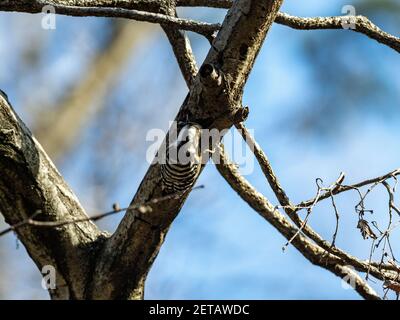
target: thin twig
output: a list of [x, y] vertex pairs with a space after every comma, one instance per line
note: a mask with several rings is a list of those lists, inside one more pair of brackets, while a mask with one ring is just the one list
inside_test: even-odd
[[252, 152], [253, 152], [262, 170], [278, 200], [281, 205], [290, 208], [292, 207], [289, 198], [280, 183], [276, 176], [268, 158], [259, 145], [251, 135], [243, 123], [239, 123], [235, 125], [239, 133], [240, 133]]
[[[275, 23], [287, 26], [299, 30], [309, 30], [332, 29], [343, 29], [343, 23], [348, 24], [348, 20], [355, 25], [355, 28], [350, 28], [349, 30], [363, 34], [374, 40], [391, 48], [400, 53], [400, 38], [392, 35], [382, 30], [374, 24], [367, 18], [363, 16], [348, 16], [326, 17], [299, 17], [280, 12], [275, 19]], [[178, 6], [200, 6], [229, 9], [233, 4], [234, 0], [178, 0]]]
[[[161, 14], [118, 7], [110, 7], [116, 4], [110, 1], [109, 7], [69, 6], [62, 5], [47, 1], [35, 1], [35, 8], [39, 5], [43, 6], [50, 5], [56, 9], [57, 13], [75, 16], [88, 16], [117, 17], [168, 25], [176, 27], [183, 30], [192, 31], [201, 34], [210, 39], [214, 33], [220, 29], [220, 24], [211, 24], [185, 19], [180, 19]], [[387, 46], [400, 53], [400, 38], [390, 34], [382, 30], [374, 24], [367, 18], [363, 16], [311, 17], [311, 18], [292, 16], [285, 13], [278, 13], [274, 22], [299, 30], [336, 29], [343, 29], [343, 24], [346, 19], [354, 19], [355, 29], [349, 29], [349, 30], [363, 34]], [[234, 2], [229, 0], [178, 0], [177, 6], [202, 6], [218, 8], [230, 8]], [[38, 10], [29, 10], [22, 6], [19, 8], [15, 5], [10, 5], [6, 3], [3, 10], [17, 10], [23, 12], [38, 12]]]
[[[384, 181], [394, 177], [400, 175], [400, 168], [395, 170], [394, 170], [384, 175], [374, 178], [362, 181], [358, 183], [351, 185], [341, 185], [336, 188], [332, 190], [333, 195], [336, 195], [346, 191], [358, 189], [365, 186], [377, 183], [378, 184], [383, 182]], [[296, 205], [296, 208], [306, 208], [310, 206], [315, 200], [315, 198], [309, 200], [299, 203], [301, 204]], [[330, 197], [331, 197], [331, 192], [327, 191], [320, 196], [317, 202], [319, 202]]]
[[345, 19], [350, 19], [352, 23], [354, 23], [355, 27], [354, 29], [350, 28], [349, 30], [363, 34], [374, 40], [391, 48], [400, 53], [400, 38], [392, 35], [380, 29], [367, 18], [363, 16], [350, 16], [328, 17], [318, 17], [306, 18], [293, 16], [283, 13], [279, 13], [276, 18], [275, 22], [295, 29], [302, 30], [332, 29], [344, 29], [342, 24], [347, 23]]
[[331, 245], [333, 248], [335, 245], [337, 236], [339, 227], [339, 221], [340, 217], [338, 209], [336, 204], [335, 199], [331, 190], [331, 202], [334, 209], [336, 221], [334, 234], [333, 235]]
[[[294, 234], [297, 238], [301, 232], [329, 253], [333, 254], [344, 260], [347, 264], [352, 265], [363, 270], [369, 270], [369, 264], [360, 260], [344, 251], [334, 246], [334, 244], [324, 239], [298, 216], [297, 211], [301, 209], [306, 209], [313, 208], [321, 199], [321, 197], [327, 198], [332, 197], [341, 190], [345, 175], [342, 171], [337, 179], [331, 186], [324, 188], [317, 184], [318, 188], [316, 196], [312, 200], [307, 202], [307, 206], [302, 207], [293, 205], [280, 183], [272, 168], [267, 156], [245, 127], [243, 123], [238, 123], [236, 127], [254, 154], [262, 170], [281, 205], [280, 207], [284, 209], [288, 216], [296, 225], [300, 229]], [[387, 175], [377, 178], [378, 181], [385, 179], [391, 178], [396, 171], [393, 171]], [[391, 266], [381, 265], [381, 269], [386, 270], [391, 270]], [[357, 187], [356, 190], [359, 194], [361, 199], [365, 198]], [[379, 272], [376, 268], [374, 275], [379, 277]], [[375, 179], [371, 179], [366, 182], [371, 183], [375, 182]], [[353, 186], [359, 186], [365, 184], [362, 182]], [[334, 231], [336, 232], [338, 228], [338, 222]], [[295, 238], [292, 235], [291, 242]], [[353, 190], [349, 186], [348, 190]], [[337, 237], [334, 234], [334, 239]]]
[[39, 3], [44, 6], [52, 6], [58, 14], [74, 16], [93, 16], [102, 17], [123, 18], [147, 22], [160, 24], [198, 33], [208, 38], [220, 29], [221, 25], [218, 23], [212, 24], [188, 19], [184, 19], [162, 14], [123, 8], [113, 7], [98, 7], [76, 6], [69, 6], [57, 4], [47, 1], [43, 1]]
[[392, 189], [391, 190], [389, 183], [388, 185], [387, 181], [383, 181], [382, 183], [386, 189], [389, 195], [389, 208], [390, 210], [394, 210], [399, 216], [400, 214], [400, 209], [395, 205], [394, 201], [394, 197], [395, 187]]
[[[129, 210], [135, 210], [142, 214], [151, 211], [151, 205], [156, 204], [160, 202], [179, 198], [185, 192], [180, 192], [162, 197], [156, 198], [144, 203], [132, 205], [125, 208], [115, 208], [111, 211], [94, 215], [86, 218], [69, 220], [61, 221], [42, 221], [34, 220], [34, 218], [41, 213], [38, 209], [33, 215], [28, 218], [1, 231], [0, 232], [0, 237], [5, 235], [18, 229], [27, 226], [31, 226], [47, 228], [52, 228], [61, 227], [67, 225], [91, 221], [93, 222], [124, 211]], [[150, 223], [143, 218], [137, 215], [136, 219], [146, 223]], [[202, 189], [205, 186], [201, 185], [193, 188], [192, 190]]]
[[[194, 54], [193, 53], [190, 41], [188, 37], [185, 32], [177, 28], [166, 25], [161, 25], [171, 45], [176, 58], [180, 69], [189, 90], [193, 84], [198, 71], [198, 69]], [[178, 17], [175, 7], [169, 9], [170, 16]]]
[[[297, 232], [296, 228], [262, 195], [240, 174], [237, 167], [228, 160], [221, 144], [219, 153], [220, 157], [220, 161], [217, 165], [217, 169], [230, 185], [240, 196], [246, 202], [258, 213], [270, 223], [288, 240]], [[343, 278], [348, 278], [351, 273], [352, 279], [356, 280], [357, 284], [354, 289], [366, 299], [381, 299], [367, 282], [357, 275], [357, 273], [349, 268], [344, 260], [334, 255], [328, 253], [326, 259], [323, 258], [326, 251], [324, 250], [301, 234], [299, 234], [292, 242], [293, 246], [305, 257], [314, 264], [322, 267]], [[382, 274], [378, 271], [378, 275], [382, 278]]]

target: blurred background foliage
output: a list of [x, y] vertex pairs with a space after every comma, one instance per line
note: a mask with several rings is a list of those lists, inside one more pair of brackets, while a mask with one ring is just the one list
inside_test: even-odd
[[[390, 59], [397, 54], [389, 50], [382, 52], [381, 48], [367, 38], [344, 30], [339, 32], [333, 31], [306, 34], [302, 40], [301, 54], [305, 64], [311, 66], [310, 71], [311, 79], [318, 88], [307, 92], [308, 98], [300, 110], [301, 118], [298, 124], [300, 133], [305, 131], [325, 136], [337, 135], [343, 125], [352, 124], [362, 112], [363, 116], [379, 117], [386, 121], [397, 121], [399, 114], [398, 106], [395, 102], [400, 100], [400, 92], [394, 82], [399, 69], [390, 64], [384, 63], [386, 59]], [[357, 13], [368, 17], [378, 25], [383, 27], [386, 31], [395, 34], [399, 31], [400, 23], [399, 17], [400, 3], [396, 1], [385, 0], [381, 1], [369, 0], [360, 0], [353, 3]], [[343, 5], [348, 4], [349, 1], [342, 1]], [[339, 125], [332, 125], [333, 121]], [[394, 101], [388, 104], [387, 101]], [[297, 114], [293, 115], [298, 118]]]
[[[58, 16], [56, 30], [42, 30], [41, 15], [0, 13], [0, 88], [7, 93], [14, 107], [42, 144], [80, 199], [89, 214], [108, 211], [114, 202], [127, 206], [148, 167], [145, 157], [147, 148], [146, 135], [151, 128], [167, 129], [185, 97], [187, 90], [169, 44], [160, 27], [137, 22], [96, 18], [78, 18]], [[246, 88], [244, 103], [250, 106], [251, 112], [247, 126], [255, 131], [256, 138], [269, 156], [276, 171], [294, 202], [299, 202], [313, 196], [315, 192], [315, 177], [322, 177], [327, 183], [335, 180], [340, 171], [345, 171], [352, 182], [384, 173], [399, 166], [398, 130], [400, 91], [400, 55], [360, 34], [348, 31], [295, 31], [283, 26], [274, 25], [261, 52]], [[245, 205], [230, 189], [212, 166], [208, 166], [199, 180], [207, 188], [193, 192], [173, 226], [149, 276], [145, 298], [176, 299], [194, 298], [273, 299], [312, 299], [359, 298], [352, 290], [344, 290], [338, 278], [312, 265], [291, 247], [282, 254], [284, 239]], [[47, 299], [47, 294], [40, 286], [40, 274], [14, 235], [0, 238], [0, 299]], [[400, 4], [397, 0], [320, 1], [314, 0], [300, 1], [286, 0], [282, 11], [301, 16], [321, 16], [340, 15], [342, 6], [350, 4], [384, 30], [399, 36]], [[362, 239], [355, 227], [357, 223], [354, 194], [339, 196], [342, 217], [337, 244], [364, 259], [369, 257], [370, 243]], [[329, 205], [323, 204], [311, 218], [311, 224], [329, 240], [333, 233], [335, 220]], [[191, 8], [179, 9], [180, 16], [207, 21], [222, 21], [226, 10]], [[189, 34], [199, 65], [209, 50], [208, 42], [197, 35]], [[256, 165], [254, 172], [247, 178], [261, 191], [275, 200]], [[384, 212], [387, 202], [384, 193], [379, 190], [367, 202], [379, 212]], [[99, 222], [100, 227], [112, 232], [122, 217], [116, 216]], [[382, 291], [380, 283], [373, 283], [378, 292]], [[384, 215], [373, 218], [385, 220]]]

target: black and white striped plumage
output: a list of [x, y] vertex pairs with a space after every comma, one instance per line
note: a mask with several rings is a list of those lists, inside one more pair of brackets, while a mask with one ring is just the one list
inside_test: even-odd
[[178, 138], [169, 145], [166, 154], [166, 158], [164, 162], [161, 166], [161, 173], [164, 193], [169, 194], [178, 193], [187, 191], [192, 186], [198, 175], [201, 167], [201, 148], [200, 144], [201, 128], [198, 124], [187, 124], [179, 131]]

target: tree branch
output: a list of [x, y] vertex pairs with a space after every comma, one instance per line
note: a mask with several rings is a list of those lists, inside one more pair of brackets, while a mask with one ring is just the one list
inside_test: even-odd
[[[298, 215], [298, 211], [303, 207], [294, 205], [290, 200], [280, 183], [272, 168], [267, 156], [245, 127], [243, 123], [240, 123], [235, 126], [255, 156], [271, 188], [275, 194], [281, 206], [285, 211], [288, 216], [295, 224], [299, 228], [297, 233], [301, 232], [312, 240], [319, 246], [328, 252], [337, 256], [345, 262], [361, 271], [369, 272], [378, 279], [384, 280], [380, 270], [393, 270], [393, 266], [381, 264], [376, 268], [371, 268], [371, 262], [362, 261], [342, 250], [323, 238]], [[319, 191], [319, 197], [308, 201], [307, 207], [313, 206], [319, 202], [322, 196], [328, 198], [335, 194], [343, 181], [345, 175], [341, 175], [329, 191], [327, 191], [321, 195]], [[392, 176], [393, 172], [378, 178], [367, 180], [370, 184], [386, 180]], [[393, 205], [393, 194], [390, 198]], [[364, 185], [365, 181], [356, 185]], [[351, 188], [347, 190], [353, 190]]]
[[180, 30], [176, 28], [172, 28], [164, 26], [163, 25], [163, 29], [169, 40], [173, 50], [182, 74], [189, 89], [193, 85], [195, 77], [197, 74], [198, 70], [197, 66], [191, 46], [190, 41], [185, 32]]
[[[351, 270], [346, 265], [344, 261], [338, 257], [326, 252], [325, 250], [314, 244], [301, 234], [298, 234], [297, 229], [277, 210], [273, 207], [271, 203], [252, 186], [245, 178], [241, 176], [236, 166], [228, 160], [221, 145], [220, 152], [220, 161], [217, 165], [217, 169], [230, 185], [239, 195], [246, 202], [257, 212], [280, 232], [287, 240], [292, 239], [293, 246], [306, 258], [312, 263], [330, 271], [336, 275], [342, 278], [348, 277]], [[361, 277], [357, 276], [355, 289], [363, 298], [376, 300], [380, 298], [370, 286]]]
[[[75, 196], [52, 163], [39, 144], [13, 110], [5, 95], [0, 94], [0, 210], [8, 224], [15, 225], [34, 215], [40, 220], [51, 222], [63, 221], [67, 219], [83, 219], [88, 218]], [[77, 225], [70, 225], [57, 228], [45, 229], [20, 228], [15, 231], [27, 250], [29, 254], [40, 270], [46, 265], [52, 265], [57, 273], [57, 289], [50, 292], [53, 298], [83, 299], [85, 292], [85, 285], [89, 279], [97, 241], [101, 238], [101, 233], [93, 223], [87, 222]], [[10, 188], [10, 183], [14, 184]]]
[[[400, 52], [400, 38], [392, 35], [382, 30], [374, 24], [367, 18], [363, 16], [356, 16], [352, 17], [348, 16], [330, 17], [315, 17], [307, 18], [294, 16], [279, 12], [274, 22], [296, 29], [301, 30], [334, 29], [343, 29], [343, 25], [344, 19], [353, 19], [356, 28], [351, 30], [365, 35], [372, 39], [393, 49], [398, 52]], [[223, 8], [227, 9], [231, 7], [234, 1], [232, 0], [178, 0], [178, 6], [199, 6], [219, 8]]]
[[[95, 222], [115, 214], [129, 210], [134, 210], [137, 212], [136, 219], [143, 221], [141, 222], [149, 223], [144, 218], [140, 218], [139, 214], [144, 214], [147, 212], [152, 210], [152, 205], [163, 202], [180, 197], [183, 193], [178, 193], [176, 194], [167, 196], [153, 199], [149, 202], [141, 204], [132, 205], [128, 207], [124, 208], [120, 208], [118, 204], [115, 203], [113, 206], [113, 210], [106, 212], [93, 215], [77, 219], [54, 221], [43, 221], [35, 220], [35, 217], [41, 212], [37, 211], [31, 216], [20, 222], [5, 229], [0, 232], [0, 237], [1, 237], [11, 232], [14, 232], [21, 228], [29, 226], [35, 227], [46, 228], [55, 228], [72, 224], [76, 224], [90, 221]], [[201, 185], [192, 189], [193, 190], [204, 188], [205, 186]]]
[[[208, 77], [207, 73], [199, 73], [176, 118], [177, 122], [182, 121], [189, 121], [199, 123], [204, 128], [215, 128], [220, 130], [231, 127], [233, 123], [233, 116], [241, 106], [241, 96], [244, 85], [259, 50], [280, 6], [283, 1], [263, 0], [241, 0], [236, 3], [229, 12], [203, 66], [219, 66], [218, 71], [225, 75], [224, 80], [219, 86], [205, 88], [203, 83]], [[93, 298], [111, 299], [116, 298], [142, 298], [144, 281], [171, 224], [183, 205], [188, 194], [187, 193], [178, 199], [156, 207], [143, 218], [159, 228], [152, 227], [135, 219], [135, 212], [128, 210], [114, 235], [107, 242], [99, 258], [91, 291]], [[162, 195], [159, 164], [154, 163], [150, 167], [131, 204], [146, 202], [153, 198]]]
[[282, 187], [280, 183], [273, 170], [268, 158], [261, 148], [248, 131], [243, 123], [237, 123], [236, 127], [239, 133], [240, 133], [252, 152], [253, 152], [259, 164], [273, 191], [281, 206], [288, 208], [289, 210], [294, 207], [291, 203], [286, 193]]
[[[0, 179], [0, 210], [12, 227], [8, 231], [16, 231], [37, 265], [52, 264], [57, 268], [59, 288], [69, 287], [69, 292], [62, 292], [58, 288], [52, 295], [63, 298], [134, 299], [142, 298], [144, 293], [144, 281], [171, 225], [190, 192], [172, 198], [166, 203], [154, 201], [163, 197], [159, 163], [151, 165], [115, 234], [107, 240], [89, 220], [94, 219], [87, 216], [40, 146], [14, 112], [6, 99], [1, 96], [0, 131], [0, 168], [5, 174]], [[174, 48], [175, 54], [190, 91], [175, 120], [195, 122], [208, 129], [226, 129], [237, 123], [237, 113], [241, 108], [242, 90], [266, 35], [274, 21], [297, 29], [342, 29], [343, 17], [315, 18], [301, 18], [278, 13], [283, 0], [239, 0], [234, 2], [227, 0], [177, 0], [176, 5], [191, 6], [231, 7], [215, 40], [211, 36], [220, 28], [220, 24], [212, 24], [177, 18], [174, 10], [155, 0], [96, 0], [92, 1], [62, 0], [51, 2], [21, 0], [17, 2], [0, 2], [0, 10], [39, 13], [44, 5], [53, 5], [57, 13], [76, 16], [119, 17], [161, 24]], [[369, 273], [381, 280], [397, 280], [398, 275], [388, 270], [382, 270], [373, 263], [363, 262], [334, 247], [323, 239], [295, 214], [299, 210], [315, 204], [336, 194], [373, 183], [384, 183], [388, 175], [350, 186], [344, 186], [339, 182], [315, 198], [294, 207], [277, 179], [267, 158], [255, 141], [251, 139], [257, 159], [278, 199], [298, 229], [240, 175], [236, 167], [227, 161], [222, 150], [222, 162], [217, 168], [236, 192], [252, 207], [271, 224], [312, 263], [320, 266], [343, 278], [351, 276], [356, 280], [356, 289], [362, 297], [369, 299], [380, 299], [368, 283], [346, 265], [351, 264], [356, 270]], [[197, 67], [187, 38], [179, 29], [197, 32], [212, 40], [213, 45], [199, 73], [196, 77]], [[381, 30], [364, 17], [356, 16], [356, 30], [400, 52], [400, 39]], [[15, 190], [8, 190], [7, 181], [16, 181]], [[140, 210], [143, 203], [152, 203], [151, 210]], [[213, 83], [209, 70], [222, 81]], [[400, 174], [399, 169], [390, 173], [390, 177]], [[390, 197], [390, 209], [397, 209]], [[389, 186], [385, 186], [392, 197]]]
[[350, 185], [344, 185], [338, 184], [330, 191], [325, 192], [320, 195], [317, 199], [315, 198], [305, 201], [304, 201], [294, 207], [299, 209], [308, 207], [309, 206], [316, 201], [319, 202], [328, 198], [332, 195], [336, 195], [350, 190], [355, 190], [368, 185], [379, 184], [386, 180], [400, 175], [400, 168], [392, 171], [388, 173], [378, 177], [369, 179]]
[[[181, 71], [187, 85], [189, 89], [194, 84], [194, 80], [197, 74], [198, 70], [196, 62], [191, 46], [190, 41], [185, 32], [180, 30], [177, 28], [173, 28], [166, 25], [162, 25], [162, 27], [169, 40]], [[161, 9], [167, 14], [172, 16], [177, 17], [175, 5], [174, 1], [170, 1], [169, 7]]]
[[145, 11], [141, 11], [133, 9], [127, 9], [115, 7], [96, 7], [94, 3], [90, 4], [93, 6], [83, 6], [82, 4], [77, 6], [58, 4], [54, 2], [45, 2], [37, 1], [30, 6], [26, 6], [21, 3], [10, 2], [0, 3], [0, 11], [14, 11], [34, 13], [42, 12], [43, 6], [49, 5], [53, 7], [58, 15], [59, 14], [82, 17], [85, 16], [107, 17], [118, 18], [124, 18], [153, 23], [162, 24], [166, 26], [178, 28], [182, 30], [192, 31], [200, 34], [208, 38], [216, 31], [220, 29], [220, 24], [212, 24], [186, 19], [182, 19], [162, 14]]
[[[84, 1], [74, 0], [61, 0], [50, 2], [36, 0], [32, 1], [23, 0], [18, 2], [10, 2], [0, 3], [0, 11], [14, 11], [34, 13], [40, 13], [44, 5], [52, 5], [56, 9], [57, 13], [62, 14], [76, 16], [90, 16], [117, 17], [162, 24], [177, 28], [183, 30], [192, 31], [201, 34], [210, 39], [214, 33], [220, 28], [220, 24], [211, 24], [184, 19], [181, 19], [150, 12], [159, 10], [160, 4], [153, 0], [138, 0], [130, 2], [126, 0], [113, 1], [109, 0]], [[382, 30], [374, 24], [367, 18], [363, 16], [315, 17], [308, 18], [293, 16], [283, 13], [278, 13], [274, 22], [299, 30], [336, 29], [343, 29], [343, 20], [353, 18], [356, 28], [351, 30], [365, 35], [372, 39], [393, 49], [400, 53], [400, 38], [392, 35]], [[234, 1], [230, 0], [177, 0], [177, 6], [202, 6], [218, 8], [230, 8]]]
[[337, 17], [321, 17], [305, 18], [293, 16], [284, 13], [280, 13], [274, 22], [285, 25], [295, 29], [304, 30], [331, 29], [343, 29], [343, 23], [344, 19], [354, 19], [355, 29], [348, 29], [356, 32], [361, 33], [378, 42], [387, 46], [400, 53], [400, 38], [394, 36], [382, 30], [375, 25], [367, 18], [363, 16], [357, 16], [351, 17], [347, 16]]

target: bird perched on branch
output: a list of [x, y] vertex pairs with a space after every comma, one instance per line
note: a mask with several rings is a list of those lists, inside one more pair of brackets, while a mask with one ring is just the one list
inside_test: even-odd
[[202, 162], [201, 141], [201, 133], [202, 129], [200, 125], [193, 123], [186, 123], [179, 132], [177, 139], [171, 142], [166, 151], [166, 157], [164, 163], [161, 164], [162, 187], [165, 194], [184, 193], [192, 187], [200, 171]]

